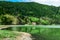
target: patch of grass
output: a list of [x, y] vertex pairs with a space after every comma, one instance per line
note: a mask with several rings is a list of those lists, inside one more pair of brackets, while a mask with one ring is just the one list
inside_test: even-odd
[[1, 30], [0, 31], [0, 38], [10, 38], [15, 37], [19, 34], [13, 32], [13, 31]]

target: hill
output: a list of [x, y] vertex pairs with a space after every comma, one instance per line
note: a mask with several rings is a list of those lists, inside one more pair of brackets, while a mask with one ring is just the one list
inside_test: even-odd
[[[1, 21], [0, 21], [0, 24], [3, 24], [3, 25], [8, 23], [8, 24], [21, 24], [22, 25], [22, 24], [34, 24], [35, 23], [35, 24], [39, 24], [40, 25], [41, 24], [47, 25], [47, 24], [50, 25], [50, 24], [60, 24], [60, 18], [59, 17], [60, 17], [60, 7], [55, 7], [55, 6], [48, 6], [49, 5], [39, 4], [39, 3], [35, 3], [35, 2], [4, 2], [4, 1], [0, 1], [0, 15], [2, 16], [0, 18]], [[18, 20], [15, 20], [15, 21], [12, 19], [13, 18], [7, 17], [9, 15], [9, 16], [13, 16], [14, 19], [16, 19], [17, 18]], [[16, 21], [19, 23], [16, 23]], [[9, 20], [9, 21], [8, 20]], [[14, 21], [14, 22], [13, 21]], [[14, 23], [15, 22], [15, 23]]]

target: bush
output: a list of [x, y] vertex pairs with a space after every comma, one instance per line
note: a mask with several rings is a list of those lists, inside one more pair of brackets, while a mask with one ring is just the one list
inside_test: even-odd
[[47, 25], [51, 24], [51, 19], [46, 17], [42, 17], [44, 18], [40, 18], [40, 23], [45, 25], [49, 24]]
[[1, 24], [5, 24], [3, 25], [8, 24], [6, 25], [13, 24], [18, 24], [18, 19], [14, 16], [7, 14], [3, 15], [0, 15], [3, 17], [0, 17], [1, 22], [0, 20]]
[[36, 22], [39, 21], [39, 18], [35, 17], [29, 17], [29, 18], [32, 22]]

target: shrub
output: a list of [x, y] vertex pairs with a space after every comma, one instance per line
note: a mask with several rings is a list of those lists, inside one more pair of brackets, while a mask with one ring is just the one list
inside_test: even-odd
[[1, 19], [0, 17], [1, 23], [2, 24], [8, 24], [6, 25], [11, 24], [18, 24], [18, 19], [14, 16], [7, 14], [3, 15], [2, 15]]

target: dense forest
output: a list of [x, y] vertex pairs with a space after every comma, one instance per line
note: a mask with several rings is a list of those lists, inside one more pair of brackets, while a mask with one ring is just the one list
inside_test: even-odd
[[31, 24], [36, 25], [43, 25], [41, 24], [46, 25], [57, 25], [58, 24], [59, 26], [60, 22], [60, 7], [56, 7], [51, 5], [52, 6], [44, 5], [46, 4], [41, 4], [33, 2], [12, 2], [0, 1], [0, 25], [33, 25]]

